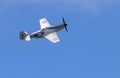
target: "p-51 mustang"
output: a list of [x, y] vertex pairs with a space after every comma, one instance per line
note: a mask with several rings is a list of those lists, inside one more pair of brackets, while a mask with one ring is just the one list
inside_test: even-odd
[[41, 30], [39, 30], [31, 34], [26, 33], [28, 32], [22, 31], [20, 33], [20, 39], [23, 40], [30, 41], [32, 37], [33, 38], [45, 38], [49, 40], [54, 43], [59, 42], [60, 41], [59, 37], [58, 37], [56, 32], [57, 32], [63, 29], [64, 27], [67, 33], [68, 31], [66, 26], [68, 25], [66, 24], [64, 18], [62, 18], [63, 22], [64, 23], [53, 27], [49, 24], [49, 23], [46, 18], [43, 18], [41, 19], [40, 19], [39, 23], [40, 21]]

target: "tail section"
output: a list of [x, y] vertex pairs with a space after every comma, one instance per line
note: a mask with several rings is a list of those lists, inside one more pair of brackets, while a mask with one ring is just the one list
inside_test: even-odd
[[30, 36], [27, 32], [23, 31], [22, 31], [18, 34], [20, 35], [20, 39], [23, 40], [30, 41]]

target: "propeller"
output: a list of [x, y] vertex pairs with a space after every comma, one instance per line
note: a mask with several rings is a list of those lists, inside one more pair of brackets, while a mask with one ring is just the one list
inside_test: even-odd
[[66, 32], [68, 32], [67, 27], [67, 25], [63, 17], [62, 18], [63, 22]]

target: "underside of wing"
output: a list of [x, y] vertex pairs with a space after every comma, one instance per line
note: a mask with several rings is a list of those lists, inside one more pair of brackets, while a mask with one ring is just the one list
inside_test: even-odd
[[46, 35], [45, 38], [47, 38], [49, 40], [54, 43], [61, 41], [60, 40], [58, 37], [56, 32], [53, 32], [53, 33]]
[[46, 18], [42, 18], [42, 20], [41, 18], [39, 22], [40, 22], [41, 29], [43, 29], [47, 27], [51, 27], [51, 26], [47, 20]]

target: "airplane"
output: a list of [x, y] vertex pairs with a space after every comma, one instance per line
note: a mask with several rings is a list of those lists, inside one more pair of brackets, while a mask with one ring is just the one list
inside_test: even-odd
[[20, 38], [20, 40], [24, 40], [29, 41], [32, 39], [30, 38], [37, 38], [35, 39], [41, 38], [45, 38], [54, 43], [60, 42], [60, 40], [57, 34], [57, 32], [65, 28], [66, 32], [68, 32], [67, 27], [67, 25], [63, 17], [62, 18], [63, 24], [57, 25], [53, 27], [51, 24], [50, 26], [50, 24], [46, 18], [43, 18], [39, 20], [40, 25], [41, 27], [41, 29], [37, 31], [30, 34], [25, 31], [21, 31], [19, 34]]

